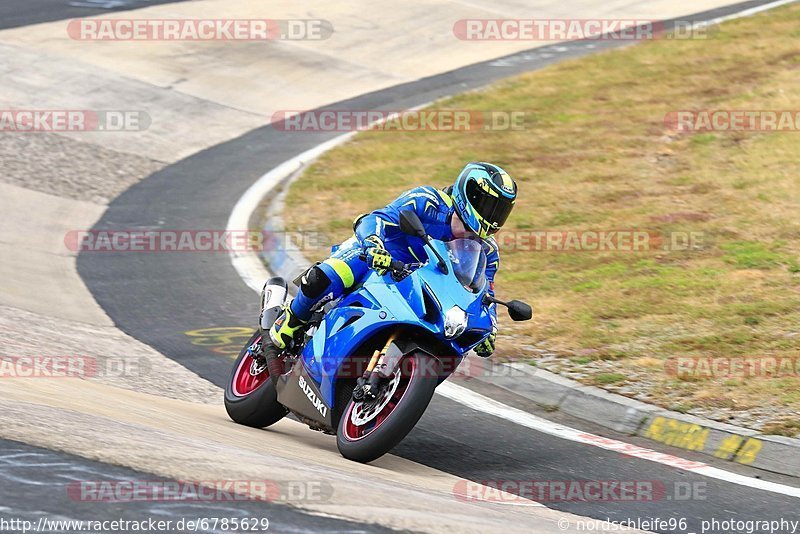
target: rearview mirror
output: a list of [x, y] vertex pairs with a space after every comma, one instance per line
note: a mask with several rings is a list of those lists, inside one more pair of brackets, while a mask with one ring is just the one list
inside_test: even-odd
[[425, 238], [426, 234], [423, 224], [415, 212], [408, 210], [402, 210], [400, 213], [400, 228], [403, 233], [416, 236], [421, 238]]
[[513, 321], [524, 321], [532, 319], [532, 308], [527, 304], [521, 301], [515, 300], [507, 302], [508, 311], [509, 315]]

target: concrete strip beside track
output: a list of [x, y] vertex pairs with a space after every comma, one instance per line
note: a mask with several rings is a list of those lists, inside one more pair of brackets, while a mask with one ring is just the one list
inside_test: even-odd
[[75, 259], [77, 251], [70, 252], [64, 244], [64, 237], [68, 231], [80, 228], [89, 228], [103, 212], [106, 207], [92, 203], [60, 198], [20, 187], [0, 183], [0, 196], [2, 200], [3, 216], [0, 223], [0, 276], [3, 281], [3, 290], [0, 294], [0, 304], [19, 308], [53, 317], [105, 326], [113, 326], [111, 321], [93, 299], [80, 278], [75, 275]]

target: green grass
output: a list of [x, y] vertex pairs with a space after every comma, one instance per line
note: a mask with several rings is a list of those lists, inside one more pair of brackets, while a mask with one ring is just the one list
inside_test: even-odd
[[[769, 380], [751, 380], [736, 389], [719, 380], [674, 381], [656, 366], [642, 367], [635, 363], [642, 358], [668, 359], [677, 356], [783, 356], [800, 354], [800, 335], [794, 337], [800, 317], [800, 132], [738, 132], [688, 133], [669, 130], [663, 119], [670, 111], [723, 109], [800, 110], [800, 48], [791, 36], [800, 24], [800, 6], [793, 5], [727, 23], [708, 40], [650, 42], [559, 64], [436, 103], [437, 109], [526, 111], [525, 129], [471, 132], [365, 132], [320, 158], [289, 190], [286, 217], [290, 229], [322, 231], [334, 242], [348, 238], [355, 215], [380, 207], [407, 189], [422, 183], [445, 187], [468, 160], [488, 160], [504, 166], [519, 182], [520, 196], [506, 227], [520, 231], [644, 230], [658, 236], [691, 231], [703, 237], [697, 246], [681, 250], [574, 252], [502, 247], [497, 286], [499, 297], [527, 299], [536, 310], [533, 322], [514, 324], [500, 318], [499, 354], [520, 357], [519, 343], [503, 336], [503, 331], [547, 342], [556, 349], [592, 349], [598, 358], [613, 361], [621, 376], [631, 369], [647, 374], [656, 402], [667, 384], [679, 383], [687, 405], [751, 407], [774, 402], [800, 409], [800, 399], [786, 395], [785, 387], [800, 389], [799, 379], [790, 379], [788, 386]], [[327, 250], [306, 251], [314, 260], [325, 257]]]
[[733, 263], [736, 267], [744, 269], [767, 269], [784, 264], [789, 264], [793, 258], [780, 252], [781, 243], [774, 243], [771, 247], [768, 243], [745, 241], [735, 241], [733, 242], [720, 244], [720, 249], [725, 253], [724, 258], [725, 262]]
[[594, 376], [595, 383], [602, 385], [615, 384], [626, 380], [626, 376], [622, 374], [614, 373], [602, 373]]

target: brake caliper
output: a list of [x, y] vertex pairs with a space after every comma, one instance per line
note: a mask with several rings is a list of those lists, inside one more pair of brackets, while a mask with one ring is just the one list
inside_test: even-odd
[[372, 384], [370, 380], [360, 376], [357, 382], [357, 386], [354, 388], [352, 396], [354, 402], [368, 402], [376, 399], [378, 394], [379, 386], [378, 384]]
[[247, 355], [256, 360], [263, 359], [262, 344], [262, 340], [260, 339], [247, 347]]

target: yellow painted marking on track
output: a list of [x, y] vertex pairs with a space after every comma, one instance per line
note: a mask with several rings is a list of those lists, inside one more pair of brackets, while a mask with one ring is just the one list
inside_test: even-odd
[[709, 429], [696, 424], [689, 423], [663, 417], [656, 417], [651, 423], [643, 435], [646, 437], [665, 444], [678, 447], [689, 450], [699, 451], [703, 450], [709, 433]]
[[255, 327], [211, 327], [182, 332], [190, 339], [190, 344], [202, 347], [211, 352], [222, 355], [236, 357], [255, 331]]
[[739, 463], [746, 464], [750, 464], [754, 462], [763, 445], [761, 441], [755, 438], [748, 438], [748, 439], [738, 452], [733, 460]]
[[715, 457], [728, 460], [732, 458], [734, 454], [738, 451], [744, 439], [744, 438], [738, 435], [731, 435], [722, 440], [720, 445], [714, 453]]
[[[709, 434], [710, 429], [700, 425], [657, 416], [649, 425], [643, 436], [665, 444], [695, 451], [703, 451]], [[730, 435], [724, 439], [713, 453], [715, 457], [733, 461], [743, 464], [751, 464], [756, 460], [757, 456], [763, 445], [761, 441], [755, 438], [748, 438], [737, 435]]]

